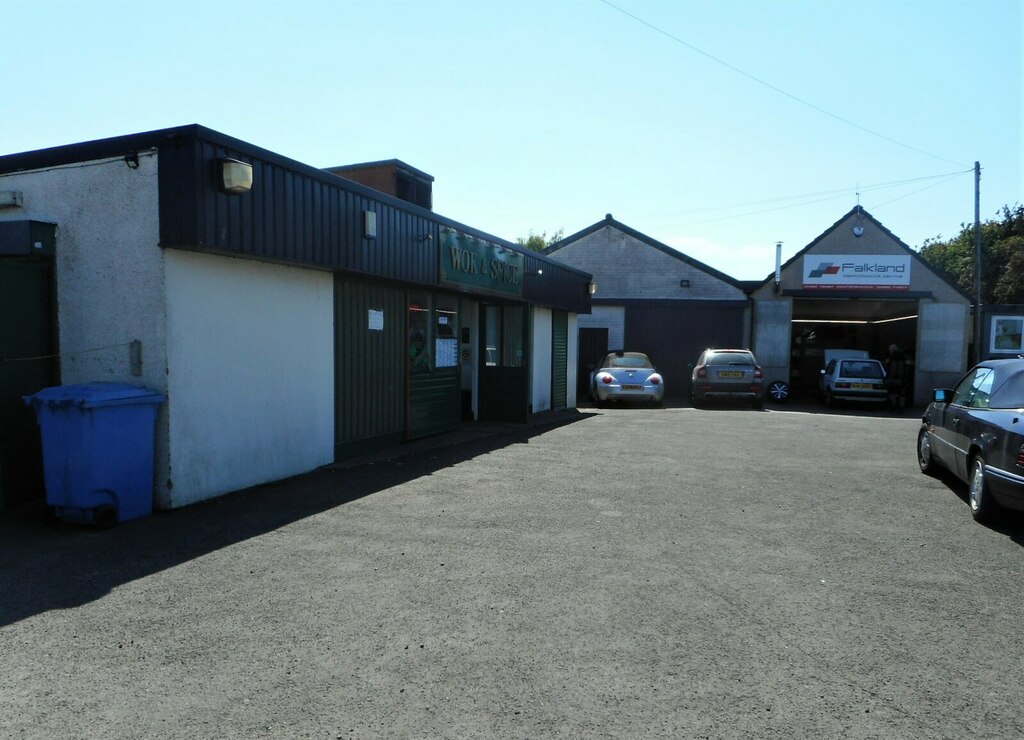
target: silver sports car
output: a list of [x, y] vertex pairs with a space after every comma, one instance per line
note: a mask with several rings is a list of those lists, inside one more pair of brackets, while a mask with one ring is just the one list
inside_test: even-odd
[[616, 401], [636, 402], [647, 401], [660, 406], [663, 402], [664, 394], [664, 382], [662, 377], [655, 369], [647, 355], [637, 352], [616, 351], [607, 354], [596, 369], [590, 374], [590, 394], [598, 405]]

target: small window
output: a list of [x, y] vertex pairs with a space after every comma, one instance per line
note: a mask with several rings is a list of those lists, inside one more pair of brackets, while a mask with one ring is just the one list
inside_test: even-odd
[[985, 367], [979, 367], [967, 376], [955, 389], [952, 404], [968, 407], [975, 405], [973, 401], [976, 394], [980, 392], [984, 392], [984, 402], [987, 406], [992, 384], [992, 369]]

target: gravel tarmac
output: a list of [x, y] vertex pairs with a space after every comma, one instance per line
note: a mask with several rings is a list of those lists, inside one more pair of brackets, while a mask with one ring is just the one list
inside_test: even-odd
[[760, 412], [744, 409], [581, 409], [546, 425], [478, 427], [478, 432], [451, 435], [103, 531], [12, 515], [0, 523], [0, 736], [138, 738], [903, 738], [1024, 737], [1024, 598], [1024, 526], [1016, 515], [991, 528], [971, 521], [962, 484], [919, 474], [914, 451], [918, 417], [783, 406]]

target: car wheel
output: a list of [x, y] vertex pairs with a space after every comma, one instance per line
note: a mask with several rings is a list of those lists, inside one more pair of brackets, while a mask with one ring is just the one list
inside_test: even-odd
[[985, 462], [981, 454], [975, 456], [971, 462], [971, 470], [969, 478], [969, 501], [972, 516], [976, 521], [984, 523], [991, 522], [995, 519], [998, 513], [998, 506], [992, 497], [986, 481], [984, 472]]
[[770, 399], [777, 403], [784, 403], [789, 399], [790, 393], [790, 385], [784, 381], [778, 380], [771, 383], [768, 387], [767, 392]]
[[930, 437], [925, 429], [922, 429], [918, 436], [917, 446], [919, 467], [922, 473], [933, 476], [938, 474], [937, 464], [932, 456], [931, 450]]
[[824, 402], [826, 406], [830, 408], [834, 408], [836, 402], [834, 398], [830, 389], [826, 388], [824, 396]]

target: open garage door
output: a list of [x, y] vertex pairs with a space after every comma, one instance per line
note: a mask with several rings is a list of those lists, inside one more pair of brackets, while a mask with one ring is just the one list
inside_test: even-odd
[[824, 365], [824, 350], [829, 349], [850, 349], [866, 351], [871, 357], [885, 361], [890, 344], [896, 344], [913, 360], [916, 353], [918, 315], [918, 298], [897, 299], [815, 298], [794, 298], [791, 328], [791, 375], [792, 391], [799, 399], [810, 400], [816, 396], [819, 374]]

